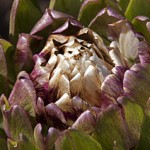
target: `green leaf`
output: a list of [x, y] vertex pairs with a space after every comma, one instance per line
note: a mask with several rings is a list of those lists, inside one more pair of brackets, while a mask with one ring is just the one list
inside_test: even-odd
[[134, 102], [126, 98], [118, 102], [122, 105], [124, 114], [125, 120], [127, 124], [128, 130], [130, 134], [129, 139], [130, 137], [129, 145], [130, 143], [130, 148], [132, 148], [136, 146], [139, 141], [140, 137], [140, 132], [141, 130], [144, 117], [144, 113], [141, 106]]
[[17, 142], [9, 139], [8, 140], [7, 142], [8, 150], [19, 150], [17, 146]]
[[7, 78], [6, 78], [2, 75], [0, 73], [0, 95], [4, 93], [7, 95], [8, 95], [8, 85]]
[[4, 150], [8, 150], [7, 145], [6, 139], [5, 141], [4, 139], [0, 137], [0, 148], [2, 148]]
[[1, 84], [0, 89], [0, 95], [3, 93], [7, 94], [8, 90], [7, 75], [7, 66], [4, 52], [2, 47], [0, 44], [0, 86]]
[[118, 0], [119, 5], [121, 8], [123, 12], [125, 12], [130, 0]]
[[53, 9], [64, 13], [69, 14], [77, 18], [79, 11], [79, 10], [81, 6], [82, 0], [51, 0], [50, 3], [50, 9]]
[[145, 114], [142, 126], [140, 136], [140, 140], [136, 150], [143, 150], [141, 149], [145, 150], [149, 150], [150, 144], [150, 129], [149, 131], [150, 123], [150, 117], [149, 116]]
[[141, 16], [134, 18], [132, 22], [137, 32], [139, 32], [144, 35], [144, 36], [149, 43], [150, 41], [150, 32], [149, 32], [147, 27], [146, 26], [147, 22], [150, 21], [150, 18], [144, 17], [145, 16]]
[[4, 51], [6, 59], [7, 66], [8, 76], [8, 80], [12, 82], [15, 81], [15, 73], [14, 64], [14, 60], [15, 50], [12, 44], [5, 40], [4, 39], [0, 39], [0, 46], [1, 44]]
[[9, 130], [10, 132], [6, 134], [8, 135], [10, 134], [13, 138], [13, 139], [17, 141], [20, 137], [19, 136], [20, 133], [26, 135], [28, 137], [32, 138], [33, 134], [32, 128], [28, 118], [24, 110], [19, 106], [15, 106], [13, 107], [9, 110], [4, 112], [4, 118], [5, 118], [4, 120], [5, 130]]
[[29, 121], [29, 119], [26, 113], [21, 107], [16, 105], [17, 106], [12, 107], [10, 110], [6, 111], [5, 110], [3, 111], [4, 125], [5, 131], [8, 137], [14, 140], [14, 142], [17, 142], [14, 147], [15, 147], [17, 143], [17, 146], [18, 150], [25, 150], [29, 149], [36, 150], [35, 146], [36, 146], [34, 142], [33, 133], [32, 127]]
[[13, 43], [16, 43], [18, 38], [18, 36], [19, 34], [24, 32], [25, 33], [29, 33], [33, 27], [35, 23], [39, 20], [42, 15], [42, 14], [38, 6], [37, 0], [14, 0], [11, 11], [10, 18], [10, 29], [9, 34], [10, 32], [10, 37]]
[[117, 150], [123, 150], [128, 149], [128, 143], [129, 141], [128, 136], [128, 132], [126, 132], [126, 128], [124, 120], [122, 115], [121, 110], [118, 106], [112, 105], [111, 105], [105, 110], [104, 110], [100, 116], [95, 129], [94, 137], [101, 145], [104, 150], [109, 150], [113, 149]]
[[[11, 106], [10, 105], [9, 101], [8, 100], [4, 94], [2, 94], [0, 98], [0, 107], [4, 109], [5, 110], [9, 110]], [[2, 114], [1, 113], [1, 115], [2, 115]]]
[[12, 47], [12, 44], [9, 42], [3, 39], [0, 39], [0, 43], [2, 46], [5, 53], [6, 53], [9, 48]]
[[2, 128], [2, 126], [0, 126], [0, 138], [5, 139], [3, 140], [7, 140], [7, 137], [5, 132]]
[[70, 129], [66, 131], [57, 139], [57, 140], [55, 144], [55, 149], [58, 150], [84, 150], [82, 149], [89, 150], [102, 150], [101, 145], [94, 140], [93, 138], [88, 135], [83, 133], [83, 132], [78, 131], [76, 130]]
[[3, 48], [0, 44], [0, 75], [5, 76], [3, 77], [7, 78], [7, 66], [4, 52]]
[[97, 14], [104, 6], [103, 1], [101, 0], [96, 1], [98, 0], [94, 1], [90, 1], [84, 5], [84, 3], [82, 6], [80, 10], [80, 12], [78, 18], [78, 19], [83, 25], [88, 26], [88, 25], [90, 22]]
[[139, 15], [141, 15], [145, 16], [150, 17], [150, 8], [149, 10], [150, 6], [150, 1], [148, 0], [130, 0], [130, 1], [126, 10], [125, 15], [127, 18], [127, 20], [128, 18], [131, 22], [133, 18]]

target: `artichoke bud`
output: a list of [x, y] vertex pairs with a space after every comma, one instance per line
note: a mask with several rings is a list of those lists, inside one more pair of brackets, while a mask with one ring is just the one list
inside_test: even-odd
[[[64, 115], [69, 113], [76, 116], [74, 121], [78, 118], [81, 113], [92, 107], [101, 107], [101, 85], [107, 75], [109, 75], [113, 66], [112, 60], [110, 59], [108, 50], [104, 44], [101, 38], [96, 33], [91, 30], [87, 28], [81, 28], [77, 34], [71, 35], [53, 34], [49, 36], [46, 44], [42, 51], [38, 54], [34, 55], [35, 66], [33, 70], [30, 75], [36, 90], [37, 96], [42, 98], [45, 106], [50, 103], [54, 103], [57, 107], [63, 111]], [[69, 120], [75, 117], [69, 117], [68, 121], [69, 127], [73, 122]], [[63, 122], [65, 122], [63, 118]]]

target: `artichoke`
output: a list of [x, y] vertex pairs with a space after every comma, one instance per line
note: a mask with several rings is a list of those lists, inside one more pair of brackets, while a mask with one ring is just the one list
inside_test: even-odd
[[[145, 149], [149, 149], [150, 145], [150, 90], [149, 86], [150, 66], [150, 36], [149, 1], [133, 0], [124, 2], [123, 0], [76, 0], [71, 1], [51, 0], [49, 8], [46, 9], [43, 15], [36, 0], [14, 0], [11, 11], [10, 20], [10, 42], [0, 38], [0, 60], [1, 64], [0, 69], [0, 106], [1, 110], [0, 115], [0, 147], [4, 150], [49, 150], [53, 149], [60, 150], [80, 149], [105, 150], [116, 149], [123, 150], [129, 150], [133, 149], [138, 150]], [[145, 9], [141, 8], [141, 3]]]

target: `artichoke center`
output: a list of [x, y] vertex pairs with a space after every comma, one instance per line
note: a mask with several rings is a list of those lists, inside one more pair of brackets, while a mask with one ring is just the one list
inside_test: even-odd
[[[39, 55], [34, 55], [35, 63], [35, 67], [32, 73], [31, 72], [31, 76], [34, 80], [36, 90], [43, 89], [47, 91], [43, 95], [43, 99], [46, 99], [47, 103], [54, 102], [59, 107], [66, 112], [68, 108], [69, 109], [72, 102], [73, 97], [78, 97], [85, 102], [92, 106], [100, 106], [101, 104], [100, 96], [101, 92], [101, 85], [106, 76], [110, 74], [110, 70], [111, 66], [104, 58], [103, 54], [106, 53], [107, 57], [107, 50], [102, 41], [100, 37], [95, 33], [93, 31], [89, 34], [87, 29], [85, 30], [82, 29], [77, 36], [67, 36], [56, 34], [50, 36], [45, 46]], [[89, 39], [85, 38], [85, 34], [86, 36], [92, 34]]]

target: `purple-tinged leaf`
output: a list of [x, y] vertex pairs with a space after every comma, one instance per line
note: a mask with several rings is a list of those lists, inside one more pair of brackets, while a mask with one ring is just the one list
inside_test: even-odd
[[142, 107], [146, 107], [146, 105], [150, 96], [150, 85], [149, 87], [150, 81], [150, 64], [148, 63], [144, 63], [140, 64], [137, 64], [131, 67], [131, 69], [125, 72], [124, 77], [123, 84], [123, 88], [126, 96], [127, 96], [132, 100], [136, 102], [142, 106]]
[[[48, 79], [50, 75], [48, 68], [44, 67], [43, 66], [38, 64], [40, 62], [37, 63], [36, 61], [36, 63], [33, 70], [32, 71], [30, 75], [33, 80], [37, 80], [38, 82], [38, 79], [40, 83], [41, 81], [37, 78], [42, 77], [40, 78], [44, 80], [45, 77], [45, 83], [47, 78]], [[43, 62], [44, 62], [44, 58], [43, 61], [41, 60]], [[34, 56], [33, 58], [35, 58]]]
[[40, 65], [38, 66], [43, 65], [41, 64], [46, 62], [46, 61], [43, 57], [37, 54], [36, 53], [33, 57], [33, 59], [36, 67], [37, 66]]
[[[75, 31], [73, 30], [78, 30], [83, 27], [82, 26], [82, 25], [71, 16], [54, 10], [46, 9], [46, 10], [43, 16], [42, 17], [37, 23], [32, 30], [30, 34], [32, 34], [30, 35], [36, 34], [40, 32], [45, 32], [44, 35], [46, 34], [48, 38], [47, 32], [48, 34], [49, 32], [49, 34], [53, 32], [54, 31], [58, 33], [65, 32], [65, 30], [69, 28], [69, 25], [66, 24], [71, 24], [73, 29], [72, 30], [73, 34]], [[69, 34], [71, 34], [70, 32]], [[56, 30], [57, 29], [59, 30]]]
[[26, 110], [27, 111], [29, 115], [34, 116], [35, 116], [35, 111], [34, 111], [36, 99], [36, 94], [33, 83], [32, 82], [29, 77], [29, 75], [25, 72], [21, 72], [18, 76], [17, 80], [9, 97], [9, 101], [11, 105], [12, 106], [19, 105], [25, 109], [23, 110]]
[[141, 63], [150, 63], [150, 44], [148, 42], [144, 41], [143, 41], [139, 43], [139, 58]]
[[51, 103], [45, 107], [45, 110], [48, 116], [50, 117], [59, 119], [62, 123], [66, 123], [66, 120], [62, 111], [56, 104], [52, 103]]
[[36, 48], [40, 45], [34, 46], [33, 50], [31, 46], [32, 42], [38, 42], [40, 43], [42, 39], [42, 37], [36, 36], [31, 35], [22, 33], [22, 34], [19, 35], [19, 40], [18, 38], [17, 46], [15, 54], [15, 67], [16, 73], [20, 72], [22, 70], [30, 71], [33, 67], [34, 63], [33, 62], [33, 53], [36, 53], [34, 52], [38, 50], [34, 50], [39, 48]]
[[34, 137], [36, 144], [37, 145], [39, 149], [44, 150], [45, 150], [46, 146], [44, 140], [44, 138], [42, 134], [42, 127], [40, 123], [39, 124], [38, 123], [34, 129]]
[[33, 28], [31, 32], [30, 31], [31, 35], [34, 34], [35, 34], [40, 31], [44, 29], [49, 26], [52, 22], [52, 20], [53, 22], [52, 17], [49, 13], [49, 9], [46, 9], [45, 13], [44, 14], [41, 18], [36, 24]]
[[[49, 82], [50, 74], [49, 70], [45, 67], [41, 66], [37, 64], [34, 67], [34, 68], [30, 75], [31, 78], [33, 83], [34, 83], [34, 86], [36, 91], [37, 97], [41, 97], [43, 100], [48, 99], [48, 98], [48, 97], [51, 92], [48, 90], [50, 90], [49, 87]], [[44, 103], [47, 104], [48, 102], [48, 100], [47, 101], [47, 103], [45, 100]]]
[[29, 45], [30, 39], [29, 40], [30, 36], [26, 34], [20, 34], [19, 37], [19, 39], [17, 43], [17, 48], [15, 56], [15, 68], [17, 73], [21, 71], [20, 70], [27, 68], [29, 68], [29, 69], [33, 67], [32, 52]]
[[102, 36], [106, 38], [108, 37], [108, 24], [115, 22], [119, 20], [124, 19], [124, 17], [116, 11], [109, 7], [102, 9], [91, 22], [90, 21], [89, 27], [95, 31], [97, 33]]
[[147, 28], [150, 33], [150, 22], [147, 22], [146, 25]]
[[35, 108], [37, 115], [39, 115], [40, 116], [45, 114], [44, 103], [41, 97], [38, 97], [37, 100]]
[[121, 81], [123, 81], [124, 75], [124, 74], [128, 68], [121, 66], [117, 66], [113, 68], [112, 71]]
[[82, 29], [82, 27], [79, 22], [78, 22], [75, 20], [70, 20], [68, 21], [67, 21], [60, 27], [54, 31], [52, 32], [55, 34], [59, 33], [72, 34], [77, 32], [77, 30], [78, 32], [81, 27]]
[[92, 113], [88, 110], [84, 112], [78, 117], [78, 118], [72, 126], [72, 128], [82, 131], [88, 134], [89, 134], [93, 133], [96, 122], [96, 119]]
[[91, 112], [94, 116], [97, 122], [98, 117], [99, 118], [101, 112], [102, 106], [101, 108], [99, 107], [91, 107], [90, 112], [91, 110]]
[[50, 150], [52, 149], [53, 150], [55, 146], [55, 142], [60, 134], [60, 131], [52, 127], [50, 129], [49, 127], [48, 133], [45, 139], [45, 142], [47, 146], [49, 149]]
[[79, 97], [77, 96], [76, 96], [72, 98], [72, 102], [73, 108], [77, 111], [84, 111], [82, 112], [86, 111], [89, 107], [90, 109], [90, 105]]
[[123, 19], [124, 20], [120, 20], [111, 24], [107, 25], [109, 26], [109, 34], [111, 35], [109, 35], [112, 40], [118, 41], [120, 34], [120, 33], [130, 30], [132, 30], [132, 26], [131, 25], [128, 21]]
[[55, 146], [55, 142], [59, 135], [60, 135], [60, 131], [52, 127], [48, 129], [48, 133], [46, 133], [45, 137], [42, 132], [43, 128], [41, 124], [39, 122], [39, 125], [38, 123], [34, 129], [34, 138], [37, 146], [39, 150], [53, 150]]
[[122, 96], [124, 94], [123, 87], [123, 80], [120, 79], [120, 78], [113, 74], [109, 75], [108, 75], [102, 84], [101, 88], [102, 92], [101, 90], [101, 96], [102, 102], [104, 106], [104, 107], [110, 103], [117, 103], [117, 101], [116, 101], [118, 97]]

